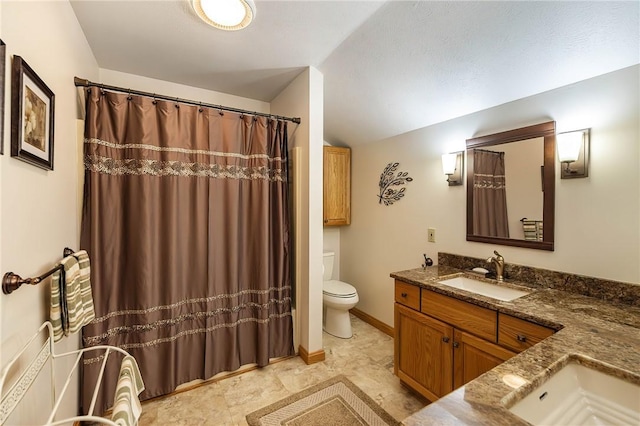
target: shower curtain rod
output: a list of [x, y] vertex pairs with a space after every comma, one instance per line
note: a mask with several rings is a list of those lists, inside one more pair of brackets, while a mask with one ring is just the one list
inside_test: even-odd
[[115, 91], [165, 100], [174, 101], [180, 103], [188, 104], [233, 112], [250, 115], [275, 118], [281, 120], [290, 121], [296, 124], [300, 124], [301, 120], [299, 117], [291, 117], [281, 116], [273, 114], [263, 113], [219, 105], [206, 103], [185, 99], [146, 92], [97, 83], [92, 82], [86, 79], [74, 77], [74, 82], [76, 87], [87, 87], [94, 86], [103, 89]]

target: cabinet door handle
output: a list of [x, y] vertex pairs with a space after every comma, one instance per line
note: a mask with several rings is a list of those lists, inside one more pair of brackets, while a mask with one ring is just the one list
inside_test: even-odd
[[455, 341], [453, 343], [453, 347], [456, 348], [460, 347], [459, 346], [459, 342]]
[[405, 298], [409, 295], [408, 294], [403, 292], [402, 294], [401, 292], [401, 297]]
[[442, 338], [442, 340], [444, 343], [448, 343], [450, 339], [450, 338], [446, 336]]
[[326, 219], [325, 218], [324, 223], [328, 223], [328, 219]]
[[517, 334], [516, 336], [518, 341], [523, 343], [527, 341], [527, 337], [525, 335]]

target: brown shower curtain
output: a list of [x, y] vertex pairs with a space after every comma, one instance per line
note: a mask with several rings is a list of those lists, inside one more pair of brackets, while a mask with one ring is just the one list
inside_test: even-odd
[[[207, 379], [222, 371], [233, 371], [246, 364], [267, 365], [270, 358], [293, 355], [287, 173], [287, 122], [136, 96], [102, 91], [94, 87], [88, 90], [85, 132], [85, 183], [81, 246], [91, 256], [92, 286], [97, 318], [83, 330], [83, 346], [116, 345], [130, 352], [138, 362], [146, 387], [142, 400], [171, 392], [180, 384], [196, 379]], [[109, 361], [96, 410], [99, 414], [111, 405], [120, 361]], [[89, 356], [83, 360], [83, 407], [86, 411], [102, 360]]]
[[473, 229], [475, 235], [509, 238], [509, 233], [507, 209], [505, 173], [504, 152], [497, 152], [475, 149], [473, 158], [474, 164], [473, 189]]

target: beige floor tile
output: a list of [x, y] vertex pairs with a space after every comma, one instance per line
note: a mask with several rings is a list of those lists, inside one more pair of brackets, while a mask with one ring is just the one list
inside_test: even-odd
[[345, 375], [399, 421], [422, 408], [427, 402], [402, 386], [393, 374], [393, 339], [352, 315], [353, 335], [352, 339], [342, 339], [323, 333], [323, 344], [327, 359], [323, 362], [307, 365], [298, 357], [293, 358], [213, 383], [206, 384], [191, 390], [143, 404], [143, 412], [140, 422], [140, 426], [171, 425], [247, 425], [245, 415], [339, 374]]

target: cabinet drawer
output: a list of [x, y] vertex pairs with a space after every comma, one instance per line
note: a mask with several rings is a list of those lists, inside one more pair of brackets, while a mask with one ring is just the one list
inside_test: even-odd
[[423, 289], [421, 295], [421, 312], [441, 320], [459, 329], [466, 331], [477, 336], [493, 342], [497, 342], [497, 311], [485, 308], [451, 297], [440, 294], [429, 290]]
[[395, 300], [396, 302], [416, 310], [420, 311], [420, 287], [410, 284], [405, 283], [401, 281], [395, 280]]
[[498, 343], [503, 346], [511, 349], [520, 352], [534, 345], [553, 334], [554, 330], [540, 325], [505, 314], [499, 313]]

